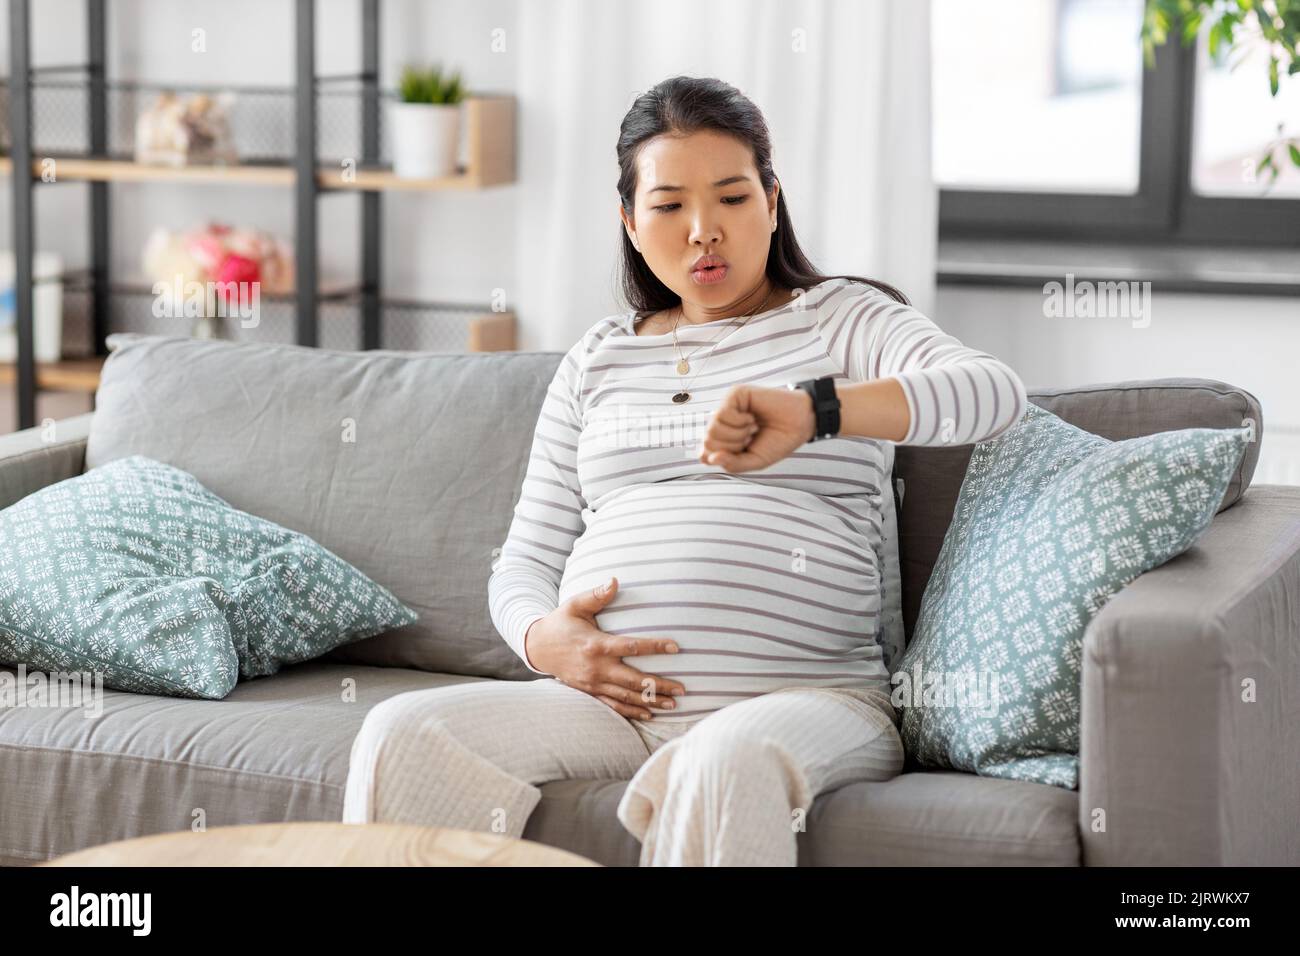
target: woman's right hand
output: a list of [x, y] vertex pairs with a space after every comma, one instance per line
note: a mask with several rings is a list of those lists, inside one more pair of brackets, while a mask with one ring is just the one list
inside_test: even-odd
[[677, 642], [663, 638], [640, 638], [609, 635], [595, 625], [595, 615], [607, 605], [618, 591], [617, 578], [611, 578], [607, 584], [575, 596], [532, 624], [525, 635], [525, 654], [534, 667], [555, 677], [564, 683], [594, 696], [626, 718], [651, 719], [651, 707], [670, 712], [677, 705], [672, 696], [686, 693], [680, 683], [645, 673], [624, 663], [621, 658], [642, 655], [677, 653]]

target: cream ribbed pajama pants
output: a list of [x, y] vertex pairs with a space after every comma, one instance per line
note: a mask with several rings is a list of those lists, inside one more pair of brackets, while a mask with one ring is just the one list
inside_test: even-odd
[[804, 827], [809, 806], [818, 794], [858, 780], [887, 780], [901, 772], [904, 756], [895, 712], [885, 691], [792, 687], [750, 698], [696, 718], [628, 720], [596, 698], [550, 677], [527, 681], [482, 681], [401, 693], [371, 708], [353, 744], [343, 812], [343, 822], [396, 822], [497, 832], [519, 837], [541, 796], [540, 783], [570, 778], [631, 779], [616, 811], [620, 821], [641, 843], [640, 865], [796, 865], [796, 833]]

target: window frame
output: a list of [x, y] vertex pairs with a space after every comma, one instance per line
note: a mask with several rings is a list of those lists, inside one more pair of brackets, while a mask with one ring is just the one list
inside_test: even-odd
[[1300, 247], [1300, 198], [1203, 196], [1194, 192], [1191, 185], [1192, 140], [1195, 108], [1196, 59], [1200, 42], [1184, 47], [1175, 35], [1155, 50], [1155, 67], [1144, 67], [1141, 87], [1138, 190], [1129, 195], [939, 188], [939, 238], [1106, 240], [1176, 244], [1215, 243]]

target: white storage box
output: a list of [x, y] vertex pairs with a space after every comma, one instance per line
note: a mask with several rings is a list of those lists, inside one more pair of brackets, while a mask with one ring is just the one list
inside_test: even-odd
[[[36, 362], [56, 362], [61, 358], [62, 314], [62, 283], [63, 265], [61, 257], [57, 253], [41, 252], [35, 255], [33, 263], [33, 279], [48, 279], [53, 281], [33, 282], [34, 347]], [[15, 261], [12, 251], [2, 251], [0, 255], [0, 361], [11, 362], [16, 361], [17, 352], [16, 317], [16, 299], [14, 283]]]

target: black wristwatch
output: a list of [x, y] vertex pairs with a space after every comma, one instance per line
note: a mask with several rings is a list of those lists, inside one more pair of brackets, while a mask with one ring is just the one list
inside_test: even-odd
[[833, 437], [840, 432], [840, 402], [837, 396], [833, 379], [830, 375], [816, 379], [811, 379], [786, 385], [791, 390], [802, 389], [808, 393], [812, 400], [815, 417], [815, 433], [810, 442]]

